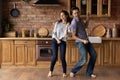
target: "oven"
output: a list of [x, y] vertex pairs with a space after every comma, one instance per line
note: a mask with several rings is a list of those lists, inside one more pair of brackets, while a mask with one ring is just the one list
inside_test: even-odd
[[50, 61], [52, 56], [52, 40], [39, 40], [35, 43], [37, 43], [36, 46], [36, 60], [39, 61]]

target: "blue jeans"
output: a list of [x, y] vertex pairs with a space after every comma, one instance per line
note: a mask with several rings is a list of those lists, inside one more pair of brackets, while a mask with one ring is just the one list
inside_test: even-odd
[[87, 53], [89, 53], [90, 57], [89, 61], [86, 72], [86, 75], [89, 76], [94, 73], [93, 72], [93, 71], [95, 64], [97, 56], [96, 52], [91, 43], [90, 42], [87, 44], [85, 44], [81, 42], [76, 42], [76, 44], [79, 50], [81, 58], [75, 66], [71, 71], [71, 72], [76, 73], [81, 69], [86, 62], [87, 58], [86, 60], [87, 56]]
[[63, 73], [66, 73], [66, 58], [65, 60], [66, 56], [65, 58], [66, 52], [66, 42], [61, 40], [61, 43], [59, 45], [55, 39], [53, 39], [52, 44], [52, 51], [53, 53], [50, 67], [50, 71], [53, 71], [55, 63], [56, 63], [58, 56], [58, 47], [60, 47], [60, 58], [62, 63]]

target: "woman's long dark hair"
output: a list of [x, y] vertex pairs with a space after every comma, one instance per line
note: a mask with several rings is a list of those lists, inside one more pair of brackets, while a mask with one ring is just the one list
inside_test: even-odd
[[[67, 23], [70, 23], [71, 21], [71, 19], [68, 12], [65, 10], [63, 10], [59, 13], [64, 13], [66, 15], [67, 19]], [[61, 19], [57, 21], [59, 22], [58, 23], [62, 22], [62, 19]]]

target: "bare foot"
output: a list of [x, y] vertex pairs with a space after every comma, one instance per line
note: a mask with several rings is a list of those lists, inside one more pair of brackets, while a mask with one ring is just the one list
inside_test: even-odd
[[71, 72], [70, 73], [70, 77], [75, 77], [75, 74]]
[[49, 70], [48, 77], [52, 77], [52, 72], [50, 71]]

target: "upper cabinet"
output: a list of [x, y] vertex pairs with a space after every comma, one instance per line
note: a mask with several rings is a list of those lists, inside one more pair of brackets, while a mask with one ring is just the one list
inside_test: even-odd
[[111, 0], [69, 0], [69, 11], [70, 11], [72, 7], [76, 6], [79, 7], [81, 15], [81, 17], [85, 17], [88, 11], [91, 15], [91, 17], [110, 17], [111, 5]]

